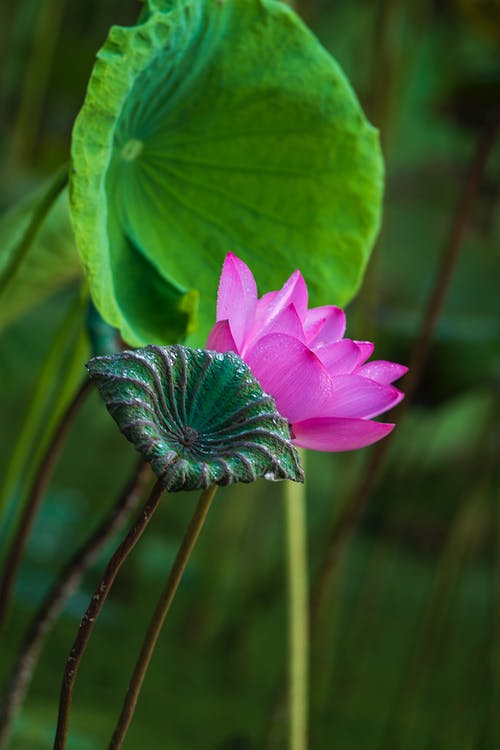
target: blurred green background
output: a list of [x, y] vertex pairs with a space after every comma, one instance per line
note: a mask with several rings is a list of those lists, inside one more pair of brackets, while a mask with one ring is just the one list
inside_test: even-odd
[[[368, 506], [335, 569], [312, 643], [311, 750], [497, 750], [500, 746], [500, 402], [500, 215], [500, 143], [491, 152], [425, 370], [412, 405], [401, 421]], [[380, 128], [388, 167], [383, 229], [362, 290], [349, 309], [349, 337], [376, 340], [376, 357], [408, 362], [473, 154], [500, 103], [500, 3], [496, 0], [302, 0], [295, 7], [343, 67], [371, 120]], [[184, 580], [149, 671], [126, 748], [261, 750], [285, 747], [284, 718], [276, 708], [286, 669], [286, 580], [281, 486], [262, 482], [220, 491]], [[95, 55], [112, 23], [133, 23], [139, 8], [132, 0], [23, 0], [0, 8], [1, 134], [0, 208], [6, 208], [24, 196], [67, 159], [72, 122], [80, 106]], [[136, 462], [135, 455], [93, 393], [78, 417], [54, 476], [24, 560], [0, 662], [0, 680], [4, 678], [29, 618], [65, 560], [111, 504]], [[118, 579], [84, 660], [76, 688], [69, 749], [82, 750], [107, 746], [144, 630], [193, 507], [194, 495], [168, 497]], [[0, 475], [4, 477], [39, 375], [56, 334], [79, 291], [69, 285], [27, 311], [1, 330], [0, 367], [1, 384]], [[51, 747], [60, 680], [66, 656], [107, 553], [103, 554], [69, 602], [47, 644], [12, 741], [12, 750], [36, 750]], [[356, 453], [307, 456], [307, 491], [311, 579], [315, 579], [324, 559], [329, 534], [360, 481], [373, 448]]]

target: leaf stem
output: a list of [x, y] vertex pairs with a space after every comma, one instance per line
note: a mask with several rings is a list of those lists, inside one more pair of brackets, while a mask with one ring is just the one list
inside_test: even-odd
[[158, 506], [163, 490], [161, 483], [157, 481], [137, 519], [122, 542], [118, 546], [107, 565], [86, 611], [82, 618], [78, 632], [68, 657], [61, 686], [58, 720], [53, 750], [63, 750], [66, 746], [73, 690], [80, 663], [97, 620], [115, 579], [121, 567], [145, 530]]
[[[2, 532], [1, 544], [9, 535], [9, 529], [16, 524], [17, 510], [23, 506], [40, 459], [52, 439], [59, 420], [67, 405], [81, 376], [80, 336], [79, 331], [85, 297], [78, 293], [67, 310], [63, 320], [44, 356], [44, 361], [19, 434], [15, 442], [3, 480], [3, 484], [0, 490], [0, 528]], [[78, 376], [76, 380], [76, 364], [78, 364]], [[2, 524], [4, 514], [8, 518]]]
[[288, 575], [289, 611], [289, 750], [305, 750], [308, 746], [308, 682], [309, 646], [307, 532], [305, 505], [305, 485], [288, 481], [285, 486], [285, 502], [287, 537]]
[[217, 484], [202, 492], [178, 552], [165, 586], [160, 597], [146, 633], [138, 660], [137, 660], [121, 712], [109, 746], [109, 750], [117, 750], [121, 747], [134, 713], [140, 691], [162, 627], [193, 549], [203, 526], [209, 509], [217, 489]]
[[131, 477], [108, 513], [98, 526], [67, 563], [57, 580], [40, 605], [25, 636], [19, 655], [11, 670], [0, 712], [0, 750], [4, 750], [9, 738], [13, 721], [18, 712], [28, 688], [44, 641], [64, 604], [75, 589], [89, 567], [108, 540], [125, 524], [136, 507], [142, 493], [145, 482], [150, 473], [149, 466], [142, 458], [135, 468]]
[[87, 378], [81, 385], [63, 415], [51, 442], [48, 446], [43, 456], [36, 475], [15, 535], [9, 549], [0, 585], [0, 630], [4, 624], [11, 598], [14, 584], [25, 547], [49, 480], [63, 445], [66, 434], [73, 420], [91, 388], [91, 381]]
[[0, 272], [0, 294], [4, 291], [15, 274], [19, 266], [22, 262], [50, 210], [57, 198], [68, 182], [68, 164], [66, 163], [58, 170], [52, 179], [49, 187], [39, 205], [33, 213], [31, 220], [14, 250], [12, 251], [10, 259], [6, 265]]

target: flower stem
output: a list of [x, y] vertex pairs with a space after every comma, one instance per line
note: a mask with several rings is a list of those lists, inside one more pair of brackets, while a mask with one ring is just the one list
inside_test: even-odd
[[142, 493], [145, 481], [150, 473], [149, 466], [141, 459], [120, 495], [98, 527], [69, 560], [57, 580], [40, 605], [28, 630], [18, 657], [11, 670], [0, 712], [0, 750], [4, 750], [9, 738], [13, 721], [24, 699], [44, 641], [64, 604], [75, 589], [88, 568], [110, 537], [125, 524], [136, 507]]
[[138, 660], [137, 660], [124, 702], [123, 707], [109, 746], [109, 750], [117, 750], [121, 747], [134, 713], [140, 691], [162, 627], [173, 600], [183, 574], [204, 523], [217, 488], [217, 484], [203, 491], [201, 495], [182, 542], [165, 586], [161, 594], [146, 633]]
[[52, 440], [48, 446], [43, 456], [15, 535], [9, 550], [0, 584], [0, 629], [3, 625], [5, 620], [20, 562], [38, 510], [44, 495], [47, 484], [64, 442], [66, 434], [73, 420], [91, 388], [91, 381], [87, 378], [82, 384], [63, 415]]
[[16, 155], [23, 163], [31, 163], [40, 132], [40, 123], [43, 112], [43, 106], [50, 78], [51, 69], [53, 64], [64, 12], [65, 0], [44, 0], [36, 5], [34, 24], [34, 33], [27, 56], [28, 63], [22, 88], [20, 104], [14, 128], [13, 139]]
[[108, 563], [87, 609], [81, 621], [78, 633], [68, 657], [61, 687], [58, 720], [53, 750], [65, 750], [68, 731], [73, 689], [80, 663], [96, 622], [119, 570], [142, 535], [158, 506], [163, 490], [161, 483], [157, 481], [141, 512], [125, 538], [118, 547]]
[[289, 750], [306, 750], [308, 743], [308, 671], [309, 655], [307, 535], [305, 504], [305, 485], [293, 482], [285, 482], [285, 502], [287, 537], [289, 609]]
[[[480, 136], [470, 162], [465, 181], [452, 217], [446, 242], [443, 249], [439, 268], [410, 359], [411, 379], [407, 386], [408, 375], [405, 379], [406, 398], [393, 413], [400, 421], [402, 413], [410, 404], [424, 367], [434, 331], [447, 294], [480, 188], [498, 133], [500, 124], [498, 117]], [[357, 528], [376, 485], [392, 438], [394, 433], [371, 448], [364, 472], [352, 491], [330, 531], [322, 561], [312, 582], [310, 602], [310, 628], [313, 635], [312, 643], [316, 643], [325, 604], [335, 576], [346, 549]], [[265, 728], [262, 745], [269, 749], [277, 746], [284, 701], [282, 687], [279, 692], [268, 724]]]

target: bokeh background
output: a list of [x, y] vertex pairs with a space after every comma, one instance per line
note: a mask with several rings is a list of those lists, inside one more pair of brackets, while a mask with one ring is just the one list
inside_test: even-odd
[[[318, 750], [496, 750], [500, 747], [500, 293], [500, 136], [494, 141], [493, 124], [500, 104], [500, 3], [496, 0], [301, 0], [295, 7], [346, 71], [370, 119], [379, 127], [388, 169], [383, 228], [361, 292], [349, 309], [349, 336], [377, 341], [376, 356], [409, 363], [446, 248], [456, 240], [457, 262], [445, 264], [450, 281], [420, 381], [384, 457], [374, 458], [376, 448], [340, 455], [312, 454], [306, 458], [311, 589], [322, 596], [314, 621], [311, 661], [311, 749]], [[126, 748], [269, 750], [285, 747], [281, 694], [286, 672], [286, 579], [281, 486], [262, 482], [220, 492], [177, 597], [150, 669]], [[0, 208], [7, 208], [30, 192], [67, 159], [72, 123], [82, 101], [95, 54], [112, 23], [133, 23], [140, 7], [131, 0], [21, 0], [0, 6], [1, 139]], [[103, 515], [135, 466], [136, 456], [93, 393], [77, 417], [29, 543], [0, 657], [0, 680], [4, 678], [29, 618], [66, 558]], [[116, 583], [85, 658], [75, 691], [70, 750], [106, 747], [142, 635], [192, 509], [195, 497], [180, 495], [166, 500]], [[72, 370], [70, 351], [76, 340], [83, 363], [87, 345], [73, 324], [70, 337], [63, 327], [79, 304], [79, 284], [72, 281], [42, 301], [20, 286], [3, 315], [0, 355], [0, 475], [18, 492], [36, 448], [36, 435], [17, 476], [7, 472], [37, 389], [49, 402], [81, 372]], [[48, 641], [12, 741], [12, 750], [40, 750], [51, 747], [61, 675], [67, 653], [110, 546], [69, 602]], [[360, 491], [373, 464], [379, 468], [363, 495]], [[486, 148], [485, 168], [477, 165]]]

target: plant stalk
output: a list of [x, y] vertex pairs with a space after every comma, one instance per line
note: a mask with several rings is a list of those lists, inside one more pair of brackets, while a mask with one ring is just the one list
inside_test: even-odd
[[86, 379], [82, 384], [63, 415], [52, 440], [45, 452], [36, 475], [22, 516], [8, 553], [0, 585], [0, 630], [4, 624], [11, 598], [14, 584], [25, 547], [49, 480], [63, 445], [66, 434], [73, 420], [91, 388], [91, 379]]
[[138, 660], [137, 660], [121, 712], [109, 746], [109, 750], [117, 750], [121, 747], [134, 714], [139, 694], [163, 624], [174, 598], [182, 576], [205, 521], [209, 509], [217, 489], [217, 484], [202, 492], [178, 552], [165, 586], [160, 597], [146, 633]]
[[117, 575], [123, 564], [145, 530], [158, 506], [163, 490], [162, 484], [158, 481], [154, 486], [151, 493], [138, 517], [125, 538], [119, 545], [108, 563], [80, 624], [79, 630], [68, 657], [61, 686], [58, 719], [55, 739], [53, 746], [54, 750], [63, 750], [66, 746], [74, 685], [80, 664], [96, 622]]
[[28, 57], [28, 62], [19, 109], [14, 127], [13, 140], [17, 155], [24, 164], [31, 161], [36, 147], [44, 101], [47, 92], [50, 75], [63, 18], [65, 0], [45, 0], [35, 5], [38, 15], [35, 25], [35, 29]]
[[65, 603], [76, 588], [87, 570], [103, 547], [116, 532], [121, 529], [137, 506], [143, 491], [145, 482], [150, 473], [149, 466], [141, 459], [135, 468], [131, 477], [104, 519], [66, 564], [58, 579], [43, 600], [31, 622], [18, 657], [11, 670], [0, 711], [0, 750], [4, 750], [8, 742], [14, 720], [25, 697], [45, 639]]
[[66, 163], [58, 170], [52, 179], [50, 186], [46, 194], [33, 214], [31, 220], [28, 225], [16, 247], [11, 254], [10, 260], [0, 272], [0, 294], [5, 291], [23, 261], [49, 212], [60, 194], [68, 183], [68, 164]]
[[[10, 535], [10, 529], [15, 526], [19, 514], [18, 509], [24, 506], [37, 467], [47, 447], [53, 438], [57, 425], [73, 394], [67, 388], [76, 386], [76, 370], [78, 365], [78, 381], [80, 380], [82, 359], [80, 353], [81, 332], [75, 335], [82, 317], [84, 298], [83, 294], [77, 294], [67, 311], [45, 355], [42, 367], [20, 431], [13, 448], [0, 490], [0, 544], [4, 544]], [[64, 379], [57, 376], [64, 372]]]
[[285, 502], [287, 537], [288, 576], [289, 662], [288, 674], [289, 684], [289, 750], [308, 750], [308, 712], [309, 646], [308, 593], [307, 527], [306, 518], [306, 495], [304, 485], [288, 481], [285, 486]]

